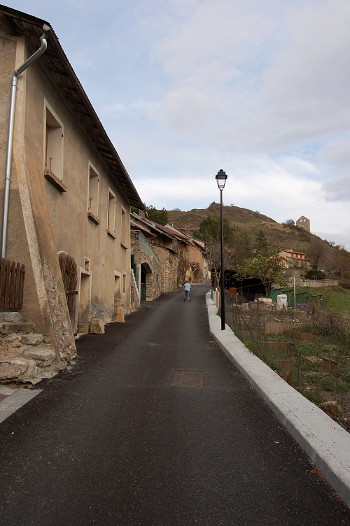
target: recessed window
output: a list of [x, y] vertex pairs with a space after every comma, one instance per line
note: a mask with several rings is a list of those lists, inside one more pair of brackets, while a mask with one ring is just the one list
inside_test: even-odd
[[88, 216], [91, 220], [97, 224], [99, 223], [98, 215], [99, 213], [99, 174], [90, 163], [89, 168], [88, 195]]
[[45, 109], [45, 128], [44, 151], [45, 164], [44, 173], [45, 177], [62, 192], [66, 192], [66, 188], [63, 182], [63, 156], [64, 134], [63, 126], [56, 114], [46, 104]]
[[128, 247], [127, 240], [127, 217], [126, 212], [124, 208], [122, 208], [121, 211], [121, 238], [120, 240], [122, 247], [123, 245], [125, 249], [126, 248]]
[[116, 237], [116, 197], [114, 193], [109, 189], [108, 190], [108, 202], [107, 207], [108, 205], [107, 216], [107, 233], [111, 235], [112, 237]]

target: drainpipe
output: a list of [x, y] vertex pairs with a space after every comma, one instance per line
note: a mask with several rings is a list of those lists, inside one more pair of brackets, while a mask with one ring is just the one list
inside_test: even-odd
[[[37, 59], [46, 51], [47, 45], [46, 34], [44, 33], [40, 38], [41, 44], [39, 49], [20, 66], [15, 71], [12, 78], [11, 87], [10, 112], [9, 120], [8, 143], [6, 157], [6, 167], [4, 191], [2, 226], [1, 258], [6, 258], [8, 221], [11, 174], [12, 155], [13, 143], [14, 126], [15, 110], [17, 85], [18, 77]], [[51, 28], [45, 23], [42, 30], [47, 31]]]

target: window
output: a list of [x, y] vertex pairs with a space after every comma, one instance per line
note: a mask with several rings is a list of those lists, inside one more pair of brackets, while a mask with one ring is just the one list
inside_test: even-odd
[[44, 176], [60, 191], [64, 193], [67, 189], [63, 182], [63, 151], [64, 133], [63, 126], [55, 113], [45, 104], [45, 126], [44, 155], [45, 161]]
[[123, 248], [127, 248], [128, 247], [127, 240], [127, 217], [126, 212], [124, 208], [122, 208], [121, 213], [121, 245], [125, 247]]
[[116, 197], [114, 193], [109, 189], [108, 190], [108, 200], [107, 221], [107, 233], [114, 238], [116, 237]]
[[99, 174], [91, 164], [89, 164], [89, 171], [88, 194], [88, 216], [91, 220], [97, 224], [99, 224], [98, 214], [99, 212]]

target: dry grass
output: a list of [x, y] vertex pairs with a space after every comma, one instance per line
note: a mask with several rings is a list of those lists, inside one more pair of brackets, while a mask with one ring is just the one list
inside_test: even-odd
[[291, 309], [280, 311], [255, 304], [244, 306], [227, 305], [227, 323], [232, 327], [236, 334], [249, 348], [282, 377], [311, 401], [319, 406], [346, 429], [350, 432], [350, 318], [334, 312], [326, 311], [318, 306], [314, 306], [308, 311], [295, 311]]

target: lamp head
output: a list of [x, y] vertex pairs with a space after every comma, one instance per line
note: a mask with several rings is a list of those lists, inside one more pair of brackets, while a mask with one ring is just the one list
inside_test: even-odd
[[217, 184], [219, 189], [222, 190], [224, 189], [226, 183], [227, 175], [221, 168], [215, 177], [217, 182]]

